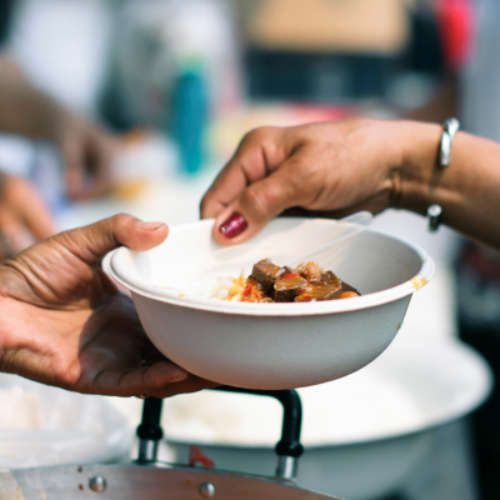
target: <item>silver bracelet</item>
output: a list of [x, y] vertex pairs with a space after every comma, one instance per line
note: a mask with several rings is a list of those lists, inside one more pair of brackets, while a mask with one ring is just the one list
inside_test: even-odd
[[[451, 160], [451, 149], [456, 134], [461, 126], [457, 118], [449, 118], [443, 122], [443, 130], [440, 143], [439, 167], [443, 169], [449, 167]], [[428, 228], [430, 232], [436, 232], [440, 225], [443, 211], [441, 206], [437, 204], [433, 204], [427, 208]]]
[[456, 134], [460, 128], [460, 124], [457, 118], [449, 118], [443, 122], [443, 132], [441, 137], [440, 146], [440, 159], [439, 166], [444, 169], [450, 165], [451, 157], [451, 150], [454, 139]]
[[434, 204], [429, 206], [427, 210], [428, 228], [429, 232], [436, 232], [439, 227], [441, 220], [442, 212], [442, 208], [439, 204]]

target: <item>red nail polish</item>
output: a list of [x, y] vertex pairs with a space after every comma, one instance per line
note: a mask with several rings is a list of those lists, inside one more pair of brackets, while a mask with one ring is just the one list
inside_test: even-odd
[[236, 237], [246, 230], [248, 226], [247, 222], [242, 215], [237, 212], [235, 212], [220, 226], [219, 231], [226, 237], [231, 239]]

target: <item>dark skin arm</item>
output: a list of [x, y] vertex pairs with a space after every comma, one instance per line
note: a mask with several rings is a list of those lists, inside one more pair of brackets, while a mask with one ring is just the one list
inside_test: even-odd
[[[440, 125], [407, 121], [382, 121], [362, 119], [331, 123], [324, 123], [288, 128], [266, 127], [250, 132], [243, 140], [234, 156], [218, 177], [202, 201], [201, 209], [202, 217], [216, 217], [214, 237], [223, 244], [241, 243], [259, 232], [269, 219], [292, 207], [299, 207], [311, 214], [337, 218], [362, 209], [378, 213], [389, 207], [404, 209], [425, 215], [428, 206], [438, 202], [443, 208], [443, 222], [472, 239], [500, 250], [500, 171], [498, 164], [500, 144], [459, 131], [453, 144], [451, 166], [444, 170], [437, 168], [437, 156], [442, 129]], [[248, 224], [248, 228], [233, 238], [227, 238], [221, 228], [234, 211], [241, 214]]]

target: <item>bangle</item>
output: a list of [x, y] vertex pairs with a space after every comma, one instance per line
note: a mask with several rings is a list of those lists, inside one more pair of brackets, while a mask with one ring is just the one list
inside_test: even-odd
[[[440, 144], [439, 167], [443, 169], [449, 167], [451, 160], [451, 149], [456, 134], [461, 126], [458, 119], [452, 117], [444, 121]], [[437, 204], [430, 205], [427, 210], [428, 228], [430, 232], [436, 232], [440, 226], [443, 211], [441, 206]]]
[[458, 119], [454, 118], [449, 118], [443, 122], [443, 130], [440, 143], [440, 157], [439, 166], [444, 169], [450, 165], [451, 157], [451, 150], [452, 146], [455, 136], [459, 129], [460, 125]]
[[442, 212], [442, 208], [439, 204], [434, 204], [429, 206], [427, 210], [428, 228], [430, 232], [436, 232], [439, 227], [441, 220]]

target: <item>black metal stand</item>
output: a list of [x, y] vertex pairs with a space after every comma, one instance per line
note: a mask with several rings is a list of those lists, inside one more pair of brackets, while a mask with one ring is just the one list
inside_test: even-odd
[[[225, 386], [210, 390], [274, 397], [282, 404], [284, 412], [281, 439], [275, 447], [275, 451], [278, 456], [278, 463], [275, 476], [287, 479], [296, 478], [298, 459], [303, 454], [303, 447], [300, 442], [300, 438], [302, 418], [302, 407], [299, 395], [295, 390], [267, 391], [243, 389]], [[162, 407], [162, 400], [150, 397], [144, 401], [142, 421], [137, 430], [137, 436], [140, 438], [138, 464], [150, 464], [157, 460], [158, 445], [163, 436], [163, 432], [160, 424]]]
[[141, 464], [145, 464], [157, 461], [158, 446], [160, 441], [163, 437], [163, 431], [160, 425], [163, 400], [151, 397], [144, 400], [143, 408], [142, 421], [137, 430], [137, 435], [140, 439], [139, 444], [139, 454], [137, 462]]
[[298, 459], [302, 454], [304, 450], [300, 442], [300, 438], [302, 418], [302, 407], [300, 398], [297, 392], [293, 390], [268, 391], [243, 389], [226, 386], [215, 389], [226, 392], [232, 392], [271, 397], [277, 399], [282, 405], [284, 409], [281, 440], [275, 446], [275, 451], [278, 456], [278, 462], [275, 476], [287, 479], [293, 479], [297, 476]]

